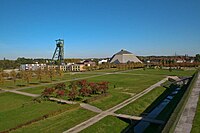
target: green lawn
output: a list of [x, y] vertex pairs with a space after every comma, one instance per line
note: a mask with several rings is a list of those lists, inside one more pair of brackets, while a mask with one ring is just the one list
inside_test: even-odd
[[42, 86], [30, 88], [21, 90], [20, 91], [34, 94], [41, 94], [46, 87], [51, 87], [55, 85], [45, 85], [47, 86]]
[[[90, 81], [95, 82], [108, 81], [109, 83], [109, 88], [114, 90], [112, 91], [114, 92], [123, 92], [138, 93], [142, 91], [152, 85], [156, 83], [165, 77], [166, 76], [158, 75], [135, 75], [117, 74], [109, 74], [111, 75], [107, 75], [96, 77], [87, 80]], [[113, 87], [115, 86], [116, 88]]]
[[173, 70], [170, 72], [169, 70], [159, 69], [148, 69], [144, 70], [140, 69], [135, 69], [135, 70], [127, 72], [125, 73], [137, 74], [141, 74], [156, 75], [169, 75], [184, 76], [190, 76], [194, 74], [195, 70]]
[[[162, 87], [158, 87], [148, 93], [144, 95], [144, 96], [129, 104], [121, 109], [117, 111], [116, 112], [116, 113], [121, 114], [136, 115], [138, 116], [146, 110], [166, 89], [167, 88]], [[155, 102], [154, 104], [156, 104]]]
[[0, 115], [0, 131], [3, 131], [8, 129], [13, 128], [19, 125], [35, 119], [40, 117], [44, 115], [58, 110], [65, 109], [71, 109], [75, 107], [77, 107], [77, 105], [65, 105], [54, 103], [56, 102], [43, 101], [40, 103], [34, 103], [30, 97], [28, 97], [16, 94], [10, 93], [3, 93], [1, 94], [0, 95], [0, 108], [1, 106]]
[[111, 116], [108, 116], [102, 119], [98, 122], [91, 126], [81, 131], [80, 133], [122, 133], [120, 132], [124, 130], [122, 129], [125, 129], [128, 125], [129, 124], [115, 117]]
[[199, 133], [200, 131], [200, 96], [199, 98], [198, 104], [197, 108], [194, 120], [193, 121], [192, 129], [191, 133]]
[[91, 112], [89, 111], [84, 109], [78, 108], [79, 109], [71, 110], [70, 110], [56, 116], [49, 118], [46, 119], [32, 124], [28, 126], [26, 126], [15, 131], [13, 132], [16, 133], [62, 133], [62, 132], [67, 130], [72, 127], [88, 119], [96, 114], [97, 113]]
[[[137, 93], [139, 93], [140, 92], [164, 78], [163, 76], [159, 76], [139, 75], [138, 76], [132, 75], [116, 74], [111, 74], [109, 75], [102, 76], [98, 77], [95, 77], [88, 80], [94, 82], [107, 81], [110, 83], [109, 88], [110, 88], [109, 93], [109, 95], [100, 99], [94, 101], [89, 104], [91, 104], [103, 110], [109, 109], [110, 108], [127, 99], [131, 96], [123, 93], [121, 92]], [[114, 84], [115, 86], [117, 88], [114, 88]]]
[[102, 97], [102, 98], [89, 103], [90, 104], [95, 106], [103, 110], [109, 109], [110, 108], [122, 102], [130, 97], [131, 96], [126, 94], [120, 93], [116, 93], [116, 92], [114, 93], [110, 92], [110, 94], [108, 96], [104, 97]]

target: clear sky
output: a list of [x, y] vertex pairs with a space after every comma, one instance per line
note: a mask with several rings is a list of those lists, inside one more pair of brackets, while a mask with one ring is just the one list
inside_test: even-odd
[[51, 58], [55, 49], [55, 40], [60, 38], [65, 40], [65, 58], [104, 57], [110, 57], [121, 49], [125, 49], [137, 55], [166, 55], [183, 54], [196, 55], [194, 54], [200, 53], [200, 0], [0, 0], [0, 60], [4, 57], [8, 59], [15, 59], [19, 57], [46, 58]]

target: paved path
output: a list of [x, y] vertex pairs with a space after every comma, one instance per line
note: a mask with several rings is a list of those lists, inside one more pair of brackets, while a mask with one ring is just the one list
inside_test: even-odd
[[137, 120], [141, 120], [152, 123], [157, 124], [164, 124], [165, 122], [161, 120], [158, 120], [146, 117], [133, 116], [124, 114], [119, 114], [113, 113], [113, 117], [114, 116], [122, 118], [130, 119]]
[[175, 131], [175, 133], [190, 133], [190, 132], [192, 128], [193, 121], [196, 111], [198, 101], [199, 97], [200, 89], [200, 73], [199, 71], [198, 75], [194, 88], [193, 88], [190, 96], [182, 113], [178, 123], [176, 126]]
[[105, 111], [104, 111], [97, 115], [83, 122], [68, 130], [63, 133], [75, 133], [79, 132], [84, 129], [92, 125], [105, 117], [109, 115], [111, 115], [116, 111], [122, 108], [136, 100], [149, 92], [155, 88], [159, 86], [166, 81], [167, 81], [168, 78], [164, 78], [164, 79], [151, 86], [143, 91], [135, 95], [119, 104]]
[[102, 110], [96, 107], [89, 104], [84, 103], [80, 103], [80, 105], [81, 107], [86, 109], [97, 113], [101, 113], [102, 111]]
[[62, 99], [55, 98], [51, 97], [52, 98], [48, 98], [50, 99], [48, 100], [55, 101], [68, 104], [77, 104], [77, 102], [70, 101]]
[[13, 90], [7, 90], [1, 89], [5, 92], [10, 92], [18, 94], [32, 97], [36, 97], [41, 96], [37, 94], [33, 94], [25, 92], [24, 92]]

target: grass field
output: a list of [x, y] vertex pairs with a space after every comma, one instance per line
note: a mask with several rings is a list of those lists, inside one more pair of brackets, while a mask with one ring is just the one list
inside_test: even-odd
[[13, 128], [19, 125], [27, 122], [40, 117], [46, 114], [62, 109], [71, 109], [75, 107], [77, 107], [77, 105], [63, 105], [52, 102], [46, 101], [44, 101], [40, 103], [34, 103], [30, 97], [28, 97], [16, 94], [10, 93], [4, 93], [0, 94], [0, 108], [1, 106], [0, 115], [0, 131], [3, 131], [8, 129]]
[[192, 129], [191, 133], [200, 133], [200, 96], [199, 99], [197, 108], [194, 120], [193, 121]]
[[107, 96], [97, 100], [89, 103], [90, 104], [99, 108], [103, 110], [109, 109], [110, 108], [125, 100], [126, 99], [127, 99], [131, 96], [126, 94], [115, 92], [110, 92], [110, 95]]
[[21, 90], [20, 91], [34, 94], [41, 94], [43, 92], [44, 88], [48, 87], [52, 87], [54, 85], [45, 85], [47, 86], [42, 86], [30, 88]]
[[[78, 105], [63, 105], [52, 102], [44, 101], [40, 103], [34, 103], [30, 97], [9, 93], [0, 93], [0, 108], [1, 106], [0, 115], [0, 132], [24, 123], [42, 116], [49, 113], [62, 109], [66, 109], [66, 111], [62, 113], [37, 122], [17, 130], [14, 132], [62, 132], [91, 117], [95, 115], [95, 113], [82, 109], [80, 109]], [[134, 94], [138, 93], [159, 81], [167, 75], [174, 75], [185, 76], [192, 75], [195, 71], [191, 71], [173, 70], [170, 74], [169, 70], [165, 70], [149, 69], [145, 70], [137, 69], [129, 72], [104, 75], [96, 77], [86, 79], [90, 82], [96, 82], [107, 81], [110, 83], [108, 92], [109, 92], [108, 96], [102, 97], [96, 100], [91, 102], [90, 104], [105, 110], [110, 108], [130, 97], [130, 95], [123, 92]], [[103, 119], [90, 127], [84, 130], [83, 132], [97, 132], [97, 127], [99, 132], [121, 132], [128, 124], [112, 116], [108, 116]], [[132, 103], [125, 108], [122, 110], [125, 111], [129, 114], [139, 114], [143, 112], [164, 90], [164, 89], [160, 87], [152, 91], [148, 94], [138, 100], [136, 105]], [[114, 69], [111, 70], [104, 70], [81, 73], [68, 73], [64, 75], [63, 79], [67, 80], [74, 79], [82, 78], [95, 75], [117, 71]], [[20, 91], [28, 92], [35, 94], [40, 94], [47, 85], [41, 86], [25, 89]], [[12, 86], [13, 81], [10, 81], [4, 84], [4, 88], [14, 89], [17, 86]], [[30, 86], [38, 83], [33, 80]], [[70, 82], [66, 82], [67, 86]], [[61, 79], [54, 79], [57, 81]], [[48, 85], [49, 86], [55, 86], [53, 85]]]
[[[136, 93], [140, 92], [145, 89], [159, 81], [164, 78], [164, 76], [156, 75], [150, 76], [152, 75], [135, 75], [117, 74], [109, 74], [111, 75], [107, 75], [96, 77], [87, 80], [90, 81], [95, 82], [108, 81], [109, 83], [109, 88], [115, 90], [115, 92], [125, 92]], [[115, 86], [116, 88], [113, 87]]]
[[70, 110], [56, 116], [49, 118], [46, 119], [35, 123], [25, 127], [19, 129], [15, 131], [12, 132], [16, 133], [60, 133], [78, 124], [87, 119], [88, 119], [96, 114], [96, 113], [88, 111], [88, 110], [77, 108], [74, 110]]
[[125, 122], [118, 119], [118, 118], [112, 116], [108, 116], [104, 118], [98, 122], [91, 126], [81, 131], [80, 133], [119, 133], [125, 128], [128, 126], [128, 123]]
[[116, 113], [121, 114], [125, 114], [138, 116], [142, 114], [157, 98], [167, 89], [163, 87], [158, 87], [156, 88], [150, 92], [146, 94], [142, 97], [133, 102], [121, 109], [117, 111], [116, 112]]
[[170, 72], [169, 70], [159, 69], [148, 69], [144, 70], [140, 69], [135, 69], [135, 70], [127, 72], [125, 73], [137, 74], [141, 74], [156, 75], [165, 75], [180, 76], [192, 76], [190, 75], [194, 74], [195, 70], [173, 70]]
[[[110, 108], [127, 99], [131, 96], [123, 93], [123, 92], [127, 92], [135, 94], [136, 93], [138, 93], [164, 78], [163, 76], [151, 76], [151, 77], [147, 75], [143, 76], [143, 75], [134, 76], [136, 75], [127, 75], [129, 76], [122, 74], [111, 74], [109, 75], [102, 76], [98, 77], [95, 77], [91, 79], [89, 79], [89, 81], [96, 82], [104, 81], [108, 81], [110, 83], [109, 87], [110, 86], [109, 94], [108, 96], [101, 99], [99, 99], [90, 103], [90, 104], [95, 106], [103, 110], [109, 109]], [[116, 88], [113, 87], [115, 86]]]

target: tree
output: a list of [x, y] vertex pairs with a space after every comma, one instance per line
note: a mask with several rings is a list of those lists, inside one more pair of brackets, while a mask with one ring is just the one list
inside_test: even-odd
[[86, 80], [80, 80], [82, 81], [78, 81], [77, 83], [80, 87], [84, 87], [88, 86], [88, 84]]
[[84, 86], [79, 90], [81, 96], [85, 97], [86, 96], [90, 95], [91, 91], [88, 87]]
[[5, 81], [3, 76], [3, 72], [0, 72], [0, 84], [4, 84]]
[[2, 71], [2, 76], [7, 79], [9, 78], [9, 74], [5, 72]]
[[55, 90], [54, 88], [45, 88], [43, 92], [42, 91], [42, 96], [45, 97], [50, 97], [52, 94], [53, 96], [53, 94]]
[[99, 82], [98, 84], [98, 88], [101, 93], [106, 93], [107, 89], [108, 91], [108, 86], [109, 82], [103, 81], [105, 82]]
[[10, 76], [14, 82], [15, 85], [16, 82], [17, 74], [13, 69], [10, 73]]
[[69, 86], [70, 89], [68, 93], [68, 96], [70, 100], [74, 100], [78, 95], [79, 94], [77, 88], [76, 82], [71, 82]]
[[32, 78], [32, 71], [28, 70], [29, 71], [22, 71], [22, 79], [24, 79], [27, 83], [28, 85], [29, 83]]
[[43, 70], [40, 68], [36, 70], [35, 73], [37, 77], [37, 80], [38, 78], [41, 83], [42, 79], [42, 78], [44, 74]]
[[98, 91], [98, 85], [96, 83], [92, 82], [90, 82], [89, 84], [88, 82], [89, 88], [90, 86], [91, 92], [92, 94], [96, 94]]
[[56, 73], [60, 76], [61, 80], [63, 76], [63, 72], [64, 71], [60, 70], [59, 66], [56, 70]]
[[200, 54], [196, 54], [195, 59], [196, 62], [200, 62]]
[[48, 75], [52, 82], [54, 75], [55, 77], [55, 69], [54, 68], [50, 68], [48, 71]]
[[65, 95], [65, 91], [63, 90], [57, 90], [56, 92], [56, 96], [59, 97], [61, 97]]
[[55, 85], [55, 89], [58, 90], [65, 90], [66, 88], [66, 87], [65, 83], [59, 83]]

